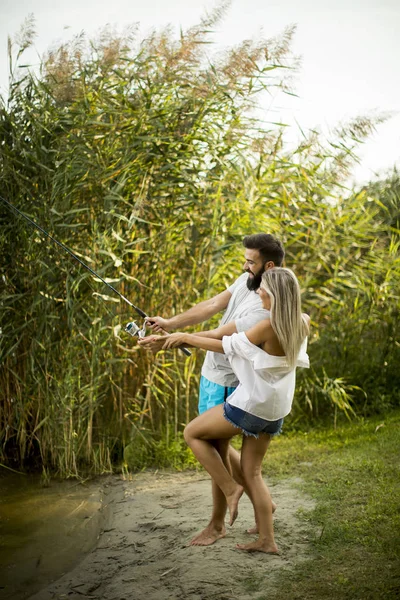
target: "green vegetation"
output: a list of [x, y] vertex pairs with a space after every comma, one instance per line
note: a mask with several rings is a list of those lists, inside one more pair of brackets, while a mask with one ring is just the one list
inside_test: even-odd
[[[320, 419], [340, 420], [340, 415], [368, 415], [399, 404], [399, 300], [400, 259], [397, 221], [388, 220], [379, 188], [351, 192], [342, 186], [359, 143], [374, 128], [371, 120], [359, 118], [335, 131], [327, 141], [316, 133], [302, 134], [297, 148], [286, 148], [283, 124], [274, 123], [272, 108], [265, 108], [265, 98], [291, 92], [290, 80], [297, 63], [290, 50], [293, 28], [274, 40], [249, 40], [219, 56], [210, 56], [210, 32], [224, 14], [224, 5], [177, 39], [168, 29], [138, 41], [132, 31], [120, 36], [107, 32], [89, 43], [81, 36], [44, 57], [39, 74], [17, 69], [22, 53], [33, 40], [33, 22], [27, 23], [20, 35], [17, 50], [10, 43], [10, 95], [0, 105], [0, 178], [2, 194], [53, 234], [148, 314], [173, 315], [220, 291], [241, 272], [243, 234], [264, 230], [280, 236], [287, 247], [287, 264], [297, 272], [304, 290], [304, 305], [314, 321], [310, 343], [311, 371], [300, 373], [293, 421], [294, 427]], [[179, 352], [151, 356], [140, 351], [122, 327], [135, 316], [79, 265], [15, 216], [0, 201], [0, 463], [18, 469], [31, 465], [66, 476], [110, 471], [124, 458], [124, 450], [136, 469], [151, 464], [183, 466], [187, 459], [180, 438], [183, 426], [195, 415], [201, 352], [186, 360]]]
[[[312, 547], [312, 554], [309, 561], [302, 563], [295, 570], [277, 574], [279, 592], [258, 596], [257, 600], [337, 599], [348, 600], [387, 600], [397, 598], [400, 588], [400, 513], [399, 509], [400, 487], [400, 414], [397, 410], [384, 417], [358, 421], [335, 429], [317, 429], [313, 431], [280, 436], [272, 445], [265, 463], [266, 478], [301, 477], [302, 483], [298, 486], [318, 502], [314, 511], [300, 515], [309, 531], [308, 538]], [[265, 580], [258, 582], [257, 590], [268, 589], [268, 573]]]

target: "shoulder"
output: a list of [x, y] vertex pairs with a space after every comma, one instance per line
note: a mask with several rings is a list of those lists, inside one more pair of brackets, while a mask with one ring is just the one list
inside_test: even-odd
[[226, 291], [229, 291], [231, 294], [239, 288], [237, 287], [241, 287], [244, 282], [245, 282], [247, 278], [247, 274], [245, 273], [244, 273], [238, 277], [231, 285], [227, 287]]
[[245, 333], [248, 340], [252, 343], [257, 346], [270, 340], [275, 336], [275, 334], [272, 328], [271, 322], [269, 318], [261, 320]]
[[248, 276], [248, 274], [246, 273], [242, 273], [234, 282], [232, 285], [237, 286], [241, 285], [246, 284]]
[[242, 275], [235, 280], [231, 286], [227, 288], [230, 292], [234, 298], [240, 298], [241, 300], [246, 296], [247, 298], [248, 293], [247, 284], [247, 280], [248, 276], [247, 273], [243, 273]]
[[264, 342], [270, 342], [275, 343], [278, 339], [276, 333], [272, 326], [270, 318], [269, 318], [262, 321], [261, 322], [263, 327], [262, 332], [263, 330], [263, 334]]
[[309, 315], [305, 313], [302, 313], [302, 335], [306, 338], [309, 336], [310, 332], [311, 319]]
[[264, 332], [269, 332], [273, 331], [270, 318], [269, 317], [261, 320], [254, 326], [257, 327], [261, 330], [266, 331]]

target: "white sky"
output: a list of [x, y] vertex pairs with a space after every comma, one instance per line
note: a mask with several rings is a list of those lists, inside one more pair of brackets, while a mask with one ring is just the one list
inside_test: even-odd
[[[340, 122], [360, 114], [375, 114], [379, 112], [391, 112], [395, 115], [386, 123], [378, 126], [377, 131], [359, 151], [361, 164], [354, 169], [354, 180], [360, 183], [396, 164], [400, 167], [400, 0], [291, 0], [233, 0], [226, 17], [214, 34], [215, 49], [236, 44], [244, 39], [262, 35], [269, 38], [277, 35], [288, 25], [296, 23], [298, 27], [293, 46], [294, 52], [302, 56], [302, 67], [298, 76], [296, 91], [300, 98], [281, 96], [275, 107], [274, 119], [294, 125], [296, 119], [303, 128], [320, 127], [326, 132]], [[139, 21], [142, 37], [152, 29], [171, 24], [179, 31], [180, 25], [184, 28], [197, 23], [204, 12], [215, 7], [215, 0], [95, 0], [70, 0], [59, 4], [53, 0], [0, 0], [0, 93], [5, 94], [8, 80], [7, 35], [13, 36], [29, 13], [35, 14], [37, 35], [35, 46], [37, 53], [31, 52], [23, 59], [33, 65], [38, 63], [37, 56], [59, 41], [65, 41], [83, 30], [90, 36], [108, 23], [120, 28]]]

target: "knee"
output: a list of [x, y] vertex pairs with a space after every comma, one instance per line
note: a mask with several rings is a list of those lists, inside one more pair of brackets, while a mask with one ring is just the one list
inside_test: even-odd
[[255, 480], [260, 478], [262, 475], [261, 467], [253, 467], [249, 468], [243, 465], [242, 466], [242, 473], [246, 484], [248, 485], [255, 481]]
[[193, 439], [191, 423], [189, 423], [184, 429], [183, 436], [184, 434], [184, 438], [187, 444], [190, 445], [190, 441]]

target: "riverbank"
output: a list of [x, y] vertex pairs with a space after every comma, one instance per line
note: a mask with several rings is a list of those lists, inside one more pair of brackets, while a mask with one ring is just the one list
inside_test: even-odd
[[139, 599], [154, 600], [209, 600], [213, 598], [249, 600], [259, 597], [260, 589], [253, 584], [268, 571], [270, 586], [278, 585], [279, 580], [273, 577], [309, 558], [309, 530], [299, 516], [313, 510], [314, 502], [298, 489], [299, 479], [290, 479], [271, 486], [271, 492], [278, 507], [275, 518], [276, 539], [281, 552], [280, 556], [268, 556], [260, 553], [248, 554], [235, 549], [235, 544], [250, 540], [245, 530], [254, 523], [252, 509], [248, 498], [241, 499], [238, 519], [225, 538], [210, 547], [186, 546], [191, 538], [206, 525], [211, 509], [210, 478], [203, 472], [170, 473], [158, 472], [135, 474], [130, 481], [122, 481], [119, 477], [108, 478], [104, 488], [103, 503], [111, 508], [109, 522], [101, 531], [97, 545], [76, 568], [31, 597], [30, 600], [50, 600], [66, 598], [73, 600], [88, 598], [107, 600]]
[[44, 487], [40, 475], [14, 474], [2, 469], [0, 476], [0, 600], [24, 600], [50, 582], [57, 579], [74, 568], [93, 548], [97, 543], [99, 534], [110, 517], [107, 505], [103, 502], [107, 484], [105, 479], [78, 482], [74, 480], [59, 481], [53, 480]]
[[[274, 518], [277, 543], [281, 552], [279, 556], [249, 555], [235, 549], [235, 544], [250, 539], [245, 530], [254, 521], [249, 501], [243, 496], [239, 506], [239, 517], [225, 538], [208, 547], [187, 547], [189, 540], [206, 525], [211, 509], [210, 482], [204, 471], [169, 472], [158, 471], [133, 474], [128, 481], [114, 475], [92, 481], [102, 499], [97, 512], [105, 519], [96, 533], [95, 545], [71, 570], [31, 595], [30, 600], [81, 600], [87, 598], [102, 600], [316, 600], [400, 600], [400, 459], [400, 410], [383, 417], [355, 421], [341, 426], [279, 436], [271, 446], [265, 465], [265, 477], [278, 506]], [[72, 535], [77, 558], [81, 549]], [[81, 527], [86, 519], [82, 512]]]

